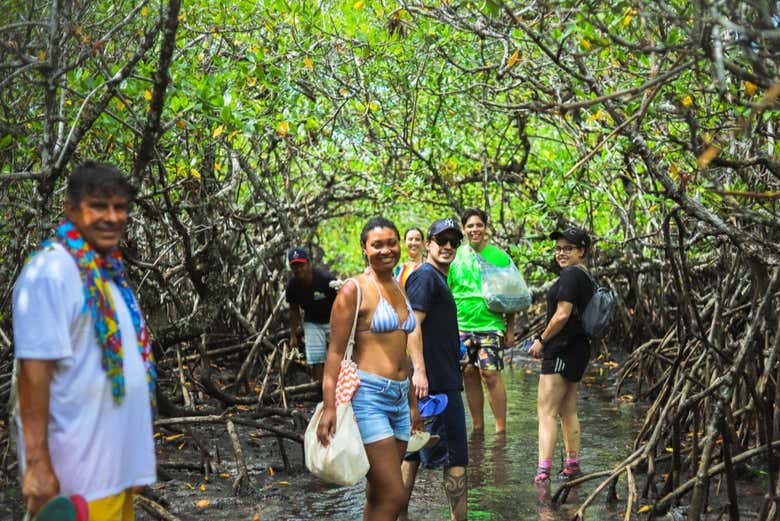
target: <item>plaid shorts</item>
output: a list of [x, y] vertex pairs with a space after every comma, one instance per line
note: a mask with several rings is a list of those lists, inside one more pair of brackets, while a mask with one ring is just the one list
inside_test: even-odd
[[488, 331], [486, 332], [460, 332], [460, 339], [467, 347], [468, 364], [477, 367], [482, 370], [492, 370], [501, 371], [504, 367], [503, 354], [504, 350], [503, 339], [503, 332], [499, 331]]

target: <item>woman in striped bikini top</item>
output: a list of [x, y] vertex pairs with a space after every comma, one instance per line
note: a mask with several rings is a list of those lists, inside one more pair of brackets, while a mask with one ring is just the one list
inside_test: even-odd
[[400, 319], [398, 313], [392, 305], [383, 295], [380, 287], [372, 275], [369, 275], [379, 295], [379, 300], [371, 320], [369, 331], [373, 333], [386, 333], [401, 330], [408, 334], [413, 331], [417, 323], [415, 315], [408, 300], [404, 294], [404, 298], [408, 314], [403, 324], [400, 324]]

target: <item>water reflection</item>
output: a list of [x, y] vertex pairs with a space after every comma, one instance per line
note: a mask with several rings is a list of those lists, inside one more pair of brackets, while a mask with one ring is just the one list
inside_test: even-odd
[[[470, 435], [468, 476], [469, 486], [469, 520], [512, 521], [524, 520], [555, 521], [568, 520], [584, 498], [596, 487], [597, 481], [585, 483], [570, 492], [564, 505], [552, 505], [550, 499], [561, 484], [555, 479], [547, 486], [537, 487], [533, 481], [537, 455], [536, 389], [538, 379], [538, 367], [528, 360], [522, 359], [508, 365], [503, 374], [508, 396], [507, 434], [500, 435], [490, 432]], [[360, 520], [364, 498], [364, 482], [351, 487], [335, 487], [324, 484], [301, 470], [299, 453], [289, 458], [298, 465], [291, 473], [278, 473], [276, 479], [289, 482], [289, 487], [270, 484], [261, 503], [209, 513], [208, 521], [252, 519], [254, 514], [259, 513], [263, 521], [324, 520]], [[633, 410], [617, 407], [597, 372], [581, 389], [580, 418], [583, 431], [582, 446], [583, 469], [586, 473], [610, 468], [627, 454], [636, 421]], [[449, 515], [441, 471], [420, 469], [409, 511], [409, 520], [448, 520]], [[597, 499], [587, 511], [588, 521], [611, 521], [617, 518], [619, 510]], [[490, 408], [486, 407], [485, 425], [493, 425]], [[553, 470], [556, 475], [562, 461], [555, 461]], [[267, 465], [281, 466], [281, 462], [266, 462]], [[182, 512], [183, 518], [196, 519]]]

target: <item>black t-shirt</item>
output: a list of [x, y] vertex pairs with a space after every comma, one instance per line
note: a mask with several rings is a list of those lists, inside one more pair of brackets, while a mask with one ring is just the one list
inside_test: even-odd
[[409, 276], [405, 287], [410, 304], [414, 310], [425, 312], [426, 316], [421, 325], [423, 344], [423, 352], [430, 393], [463, 390], [462, 377], [459, 363], [460, 353], [460, 343], [458, 331], [457, 308], [445, 276], [429, 263], [424, 263]]
[[286, 286], [286, 300], [291, 306], [296, 305], [303, 309], [305, 313], [304, 321], [319, 324], [329, 323], [331, 310], [337, 291], [329, 287], [329, 282], [336, 279], [331, 273], [321, 268], [312, 268], [312, 284], [309, 288], [302, 282], [295, 278], [290, 279]]
[[550, 340], [544, 347], [543, 354], [543, 359], [552, 359], [563, 353], [575, 349], [589, 349], [589, 340], [584, 331], [580, 316], [593, 296], [595, 288], [588, 274], [581, 268], [574, 266], [569, 266], [562, 270], [558, 279], [549, 290], [547, 296], [547, 323], [553, 317], [559, 301], [572, 302], [574, 306], [572, 313], [561, 331]]

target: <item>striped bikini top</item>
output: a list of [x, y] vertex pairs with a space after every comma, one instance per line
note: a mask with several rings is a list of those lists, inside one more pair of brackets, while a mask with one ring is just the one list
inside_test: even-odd
[[375, 279], [369, 275], [377, 290], [379, 295], [379, 302], [372, 317], [369, 331], [376, 333], [386, 333], [401, 330], [408, 334], [412, 332], [416, 325], [416, 318], [409, 302], [404, 294], [408, 315], [402, 326], [400, 323], [399, 317], [392, 304], [385, 299]]

